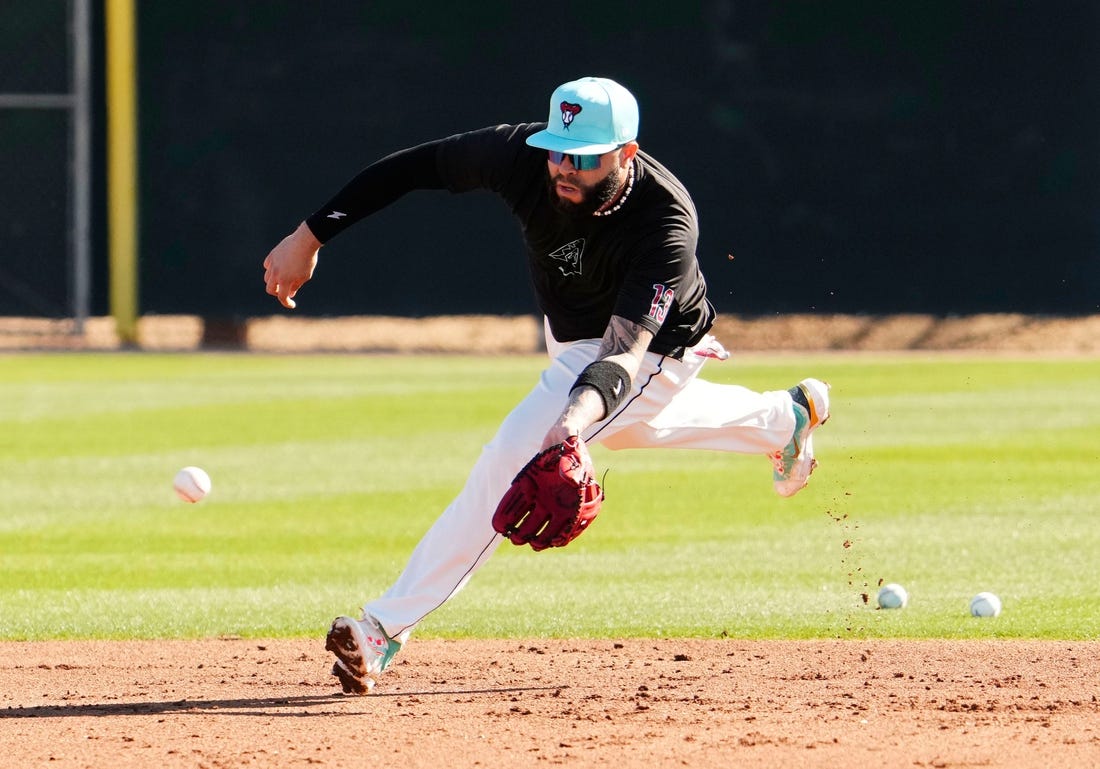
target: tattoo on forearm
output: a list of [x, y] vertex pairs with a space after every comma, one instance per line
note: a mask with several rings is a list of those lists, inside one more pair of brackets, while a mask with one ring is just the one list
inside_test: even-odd
[[628, 352], [640, 357], [646, 350], [653, 337], [653, 333], [639, 324], [618, 316], [613, 316], [601, 344], [599, 356], [601, 358]]

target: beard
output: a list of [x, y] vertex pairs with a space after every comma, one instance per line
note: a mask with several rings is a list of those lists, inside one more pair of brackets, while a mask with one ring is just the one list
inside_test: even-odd
[[[548, 177], [548, 191], [551, 204], [560, 213], [572, 218], [582, 218], [589, 217], [614, 199], [623, 182], [623, 171], [618, 168], [602, 180], [591, 186], [583, 186], [577, 181], [558, 174]], [[565, 181], [581, 190], [583, 194], [582, 200], [576, 203], [560, 198], [554, 185], [559, 181]]]

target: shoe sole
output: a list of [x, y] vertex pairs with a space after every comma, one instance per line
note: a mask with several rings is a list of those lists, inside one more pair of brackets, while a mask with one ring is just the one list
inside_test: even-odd
[[788, 487], [779, 486], [779, 483], [775, 484], [775, 489], [776, 493], [783, 497], [789, 497], [793, 496], [806, 487], [809, 483], [811, 475], [818, 465], [817, 458], [813, 457], [812, 440], [812, 436], [808, 436], [803, 448], [803, 452], [800, 456], [799, 462], [801, 462], [801, 457], [809, 453], [809, 466], [804, 477], [800, 477], [800, 481], [793, 478], [785, 482], [789, 484], [792, 483], [799, 484]]
[[369, 694], [375, 685], [375, 681], [368, 677], [361, 678], [356, 676], [346, 669], [340, 659], [335, 661], [332, 669], [332, 673], [340, 682], [342, 689], [345, 694], [349, 694], [362, 695]]
[[333, 667], [332, 674], [338, 678], [345, 694], [367, 694], [373, 687], [374, 681], [368, 677], [359, 637], [345, 619], [341, 617], [334, 621], [326, 637], [325, 648], [338, 658]]
[[[818, 409], [818, 404], [807, 386], [801, 382], [797, 385], [802, 391], [809, 405], [808, 413], [810, 425], [801, 451], [799, 455], [799, 461], [804, 455], [809, 455], [809, 466], [804, 477], [798, 485], [790, 488], [781, 487], [779, 483], [775, 484], [775, 492], [785, 498], [792, 497], [808, 485], [811, 476], [818, 464], [813, 452], [812, 441], [813, 432], [828, 421], [831, 415], [828, 404], [823, 414]], [[825, 387], [826, 395], [831, 388], [831, 384], [818, 379]]]

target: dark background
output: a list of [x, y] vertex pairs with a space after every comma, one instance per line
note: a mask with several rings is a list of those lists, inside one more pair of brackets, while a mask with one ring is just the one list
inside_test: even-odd
[[[701, 218], [700, 256], [718, 311], [749, 315], [795, 312], [959, 314], [996, 311], [1073, 315], [1100, 312], [1100, 11], [1094, 2], [807, 2], [561, 2], [552, 5], [488, 0], [470, 4], [276, 0], [139, 3], [139, 55], [141, 312], [240, 317], [285, 312], [263, 292], [261, 261], [273, 245], [367, 163], [397, 148], [484, 125], [545, 119], [552, 89], [583, 74], [613, 77], [635, 92], [642, 108], [640, 143], [679, 175], [693, 193]], [[504, 206], [487, 192], [460, 196], [418, 191], [340, 236], [323, 250], [316, 279], [300, 292], [298, 315], [524, 313], [533, 311], [518, 229]], [[58, 129], [45, 117], [0, 110], [0, 314], [52, 314], [65, 307], [64, 236], [55, 199], [65, 164], [43, 145]], [[0, 33], [0, 90], [20, 90], [65, 77], [64, 62], [30, 66], [42, 44], [32, 44], [24, 29]], [[94, 315], [107, 313], [102, 42], [98, 45]], [[26, 13], [49, 16], [56, 1], [41, 0]]]

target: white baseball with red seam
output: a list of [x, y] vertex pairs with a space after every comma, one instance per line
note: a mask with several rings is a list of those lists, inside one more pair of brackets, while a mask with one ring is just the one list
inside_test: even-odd
[[200, 502], [210, 491], [213, 485], [209, 476], [202, 468], [194, 466], [188, 466], [179, 470], [174, 479], [173, 485], [176, 493], [182, 500], [191, 503]]

